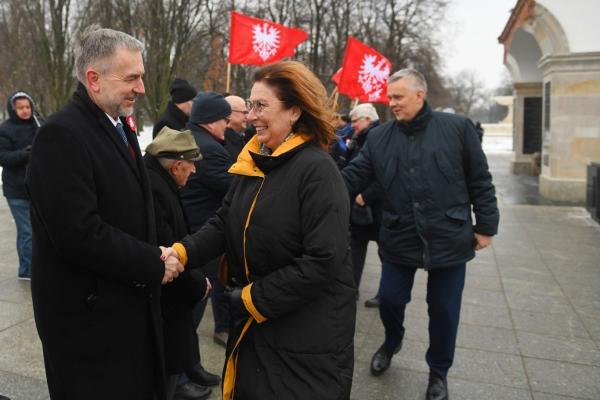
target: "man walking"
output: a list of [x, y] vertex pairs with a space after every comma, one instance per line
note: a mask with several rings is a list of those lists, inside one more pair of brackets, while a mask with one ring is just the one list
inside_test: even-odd
[[[447, 373], [453, 362], [466, 265], [475, 256], [474, 251], [488, 247], [497, 231], [499, 216], [494, 188], [486, 160], [473, 125], [465, 117], [432, 111], [426, 101], [427, 85], [421, 73], [412, 69], [403, 69], [393, 74], [388, 81], [388, 96], [396, 121], [390, 121], [371, 131], [361, 153], [341, 172], [353, 197], [374, 179], [382, 186], [383, 206], [382, 224], [379, 237], [379, 252], [383, 262], [380, 289], [380, 316], [385, 328], [385, 340], [371, 360], [371, 374], [378, 376], [389, 368], [393, 355], [400, 350], [405, 329], [403, 325], [405, 307], [409, 301], [415, 273], [419, 267], [428, 271], [427, 297], [429, 317], [429, 347], [425, 357], [431, 371], [426, 396], [428, 400], [448, 400]], [[471, 215], [471, 207], [475, 216], [474, 226]]]
[[180, 264], [163, 263], [156, 241], [155, 219], [150, 185], [135, 135], [124, 122], [124, 117], [132, 114], [136, 99], [144, 93], [142, 52], [143, 44], [127, 34], [109, 29], [84, 31], [76, 50], [75, 65], [79, 84], [69, 103], [48, 119], [34, 140], [27, 181], [32, 204], [33, 249], [32, 266], [32, 292], [35, 321], [42, 344], [49, 391], [51, 399], [153, 400], [165, 398], [164, 366], [159, 296], [161, 283], [171, 282], [183, 269]]

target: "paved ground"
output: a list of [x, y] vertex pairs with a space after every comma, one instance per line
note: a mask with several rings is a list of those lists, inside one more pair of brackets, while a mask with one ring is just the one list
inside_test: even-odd
[[[454, 368], [450, 370], [449, 382], [452, 399], [516, 399], [521, 400], [600, 399], [600, 228], [581, 207], [538, 205], [546, 203], [535, 194], [535, 180], [511, 177], [507, 172], [510, 157], [506, 154], [489, 155], [491, 168], [496, 178], [500, 200], [501, 226], [493, 247], [482, 252], [469, 264]], [[361, 288], [357, 319], [355, 346], [356, 360], [352, 398], [356, 400], [377, 399], [423, 399], [427, 379], [427, 366], [423, 358], [427, 347], [427, 312], [425, 300], [425, 273], [418, 273], [411, 303], [407, 311], [407, 333], [402, 351], [394, 358], [390, 370], [380, 378], [371, 377], [368, 369], [371, 356], [382, 340], [383, 332], [377, 310], [363, 308], [362, 303], [376, 293], [380, 269], [374, 246], [369, 253]], [[29, 283], [16, 280], [15, 232], [6, 203], [0, 200], [0, 267], [0, 393], [17, 400], [48, 399], [42, 357], [32, 315]], [[212, 315], [208, 312], [199, 330], [204, 364], [210, 371], [221, 371], [224, 351], [212, 342]]]

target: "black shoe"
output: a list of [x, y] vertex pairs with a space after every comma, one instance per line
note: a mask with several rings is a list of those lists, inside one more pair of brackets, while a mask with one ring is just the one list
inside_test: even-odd
[[380, 303], [379, 298], [379, 296], [376, 296], [372, 298], [365, 301], [365, 307], [370, 308], [378, 308]]
[[390, 366], [393, 355], [399, 352], [402, 346], [401, 342], [391, 354], [386, 348], [385, 345], [381, 345], [380, 347], [373, 356], [371, 363], [370, 370], [372, 375], [378, 376], [384, 373]]
[[186, 372], [186, 374], [191, 381], [196, 384], [202, 386], [215, 386], [219, 385], [220, 381], [220, 377], [207, 371], [200, 365], [199, 365]]
[[184, 384], [177, 387], [175, 393], [174, 400], [204, 400], [208, 399], [211, 393], [211, 389], [207, 387], [198, 385], [192, 382], [188, 382]]
[[429, 382], [426, 394], [426, 400], [448, 400], [449, 398], [447, 384], [447, 380], [441, 378], [434, 373], [430, 371], [429, 378]]

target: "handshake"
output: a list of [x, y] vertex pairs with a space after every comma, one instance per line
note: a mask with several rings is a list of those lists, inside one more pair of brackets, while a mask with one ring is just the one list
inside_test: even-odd
[[161, 251], [161, 260], [164, 262], [165, 268], [164, 276], [162, 280], [162, 284], [170, 283], [176, 278], [184, 271], [184, 265], [180, 262], [178, 253], [171, 247], [167, 247], [159, 246]]

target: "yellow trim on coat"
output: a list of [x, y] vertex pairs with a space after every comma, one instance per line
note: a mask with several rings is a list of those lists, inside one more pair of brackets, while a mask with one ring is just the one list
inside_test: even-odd
[[186, 250], [182, 243], [176, 242], [171, 247], [178, 253], [179, 259], [182, 265], [184, 266], [188, 263], [188, 258]]
[[[250, 152], [257, 154], [260, 152], [260, 143], [256, 135], [243, 147], [236, 161], [230, 168], [228, 172], [234, 174], [248, 176], [264, 177], [264, 173], [258, 167], [255, 163], [250, 154]], [[310, 140], [309, 136], [298, 134], [283, 143], [272, 153], [271, 157], [276, 157], [289, 151]]]
[[241, 298], [247, 311], [250, 313], [257, 322], [257, 323], [261, 323], [267, 320], [267, 318], [261, 314], [255, 306], [252, 300], [251, 291], [252, 283], [249, 284], [242, 289]]
[[242, 339], [246, 332], [249, 328], [254, 318], [249, 317], [244, 326], [235, 344], [233, 349], [228, 358], [226, 362], [226, 366], [222, 384], [223, 390], [223, 395], [222, 400], [229, 400], [233, 399], [233, 394], [236, 376], [237, 365], [238, 349]]

